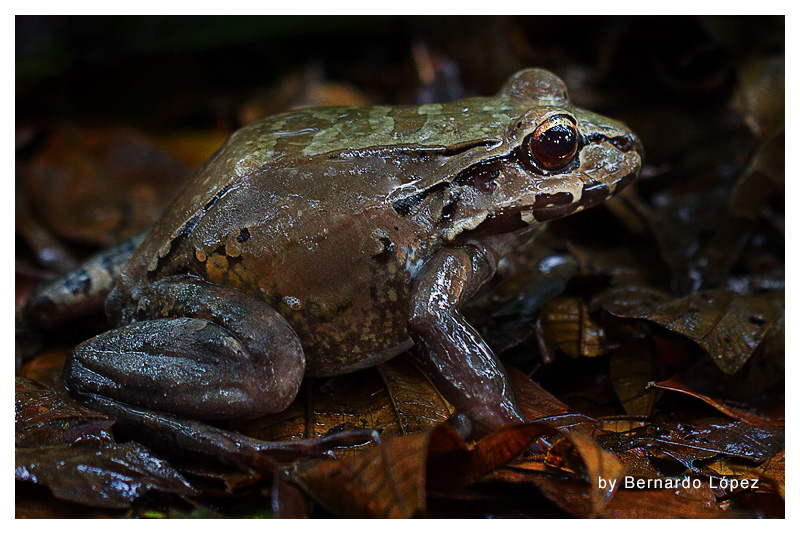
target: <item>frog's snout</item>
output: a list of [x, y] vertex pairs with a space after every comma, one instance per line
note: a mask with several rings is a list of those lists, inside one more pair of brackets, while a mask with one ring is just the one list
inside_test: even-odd
[[618, 137], [620, 145], [616, 147], [624, 152], [634, 152], [639, 155], [639, 169], [637, 169], [637, 174], [641, 167], [641, 164], [644, 158], [644, 147], [639, 137], [631, 132], [619, 138]]

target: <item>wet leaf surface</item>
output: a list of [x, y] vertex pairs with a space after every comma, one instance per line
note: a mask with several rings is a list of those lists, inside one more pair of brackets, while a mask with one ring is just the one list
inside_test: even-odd
[[711, 290], [687, 297], [674, 299], [663, 293], [648, 288], [609, 290], [594, 302], [618, 317], [645, 319], [696, 342], [705, 350], [723, 372], [732, 374], [741, 369], [763, 339], [766, 333], [778, 316], [771, 305], [769, 295], [738, 295], [726, 290]]
[[31, 482], [47, 486], [55, 497], [85, 505], [113, 508], [126, 508], [136, 498], [151, 490], [193, 496], [194, 490], [182, 476], [165, 462], [152, 454], [149, 450], [135, 443], [105, 444], [99, 447], [81, 446], [66, 444], [32, 448], [17, 448], [15, 458], [15, 480], [22, 482]]
[[91, 441], [106, 443], [111, 441], [109, 430], [115, 421], [110, 417], [83, 407], [67, 396], [66, 392], [46, 387], [25, 378], [17, 377], [15, 383], [15, 446], [20, 447], [33, 447]]
[[622, 434], [612, 435], [608, 434], [597, 437], [600, 443], [614, 450], [621, 450], [643, 448], [655, 456], [662, 454], [673, 458], [689, 469], [699, 469], [698, 461], [710, 459], [719, 456], [744, 459], [757, 463], [765, 462], [784, 448], [784, 431], [782, 427], [754, 427], [738, 421], [729, 421], [712, 419], [686, 422], [670, 421], [644, 426]]

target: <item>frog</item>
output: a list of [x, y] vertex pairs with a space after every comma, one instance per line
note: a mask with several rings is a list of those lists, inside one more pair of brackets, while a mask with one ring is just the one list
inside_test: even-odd
[[639, 138], [624, 124], [572, 105], [564, 82], [550, 71], [533, 68], [515, 73], [495, 96], [413, 106], [328, 107], [295, 110], [262, 119], [238, 129], [196, 174], [150, 231], [97, 256], [75, 271], [35, 291], [24, 312], [32, 323], [52, 329], [74, 316], [103, 305], [111, 328], [76, 346], [63, 367], [63, 382], [73, 395], [101, 406], [121, 405], [187, 419], [206, 421], [255, 418], [283, 411], [294, 400], [305, 377], [331, 377], [372, 367], [413, 349], [420, 368], [468, 425], [469, 435], [482, 436], [502, 426], [525, 421], [501, 361], [459, 310], [493, 277], [503, 256], [526, 241], [544, 224], [605, 202], [637, 180], [644, 156]]

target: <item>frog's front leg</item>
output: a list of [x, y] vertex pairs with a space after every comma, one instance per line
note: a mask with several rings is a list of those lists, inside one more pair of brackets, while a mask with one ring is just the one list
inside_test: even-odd
[[414, 285], [409, 324], [410, 333], [420, 352], [422, 365], [437, 387], [453, 405], [471, 421], [474, 435], [480, 436], [504, 424], [523, 421], [503, 367], [489, 346], [459, 312], [458, 307], [470, 299], [484, 282], [492, 276], [494, 269], [490, 259], [473, 247], [443, 249], [427, 263]]
[[69, 357], [64, 370], [64, 379], [69, 389], [78, 395], [93, 394], [129, 404], [199, 419], [223, 419], [258, 416], [283, 410], [296, 397], [305, 369], [305, 358], [299, 339], [287, 321], [262, 300], [233, 288], [215, 285], [187, 276], [159, 280], [143, 290], [135, 315], [138, 321], [97, 336], [79, 345]]

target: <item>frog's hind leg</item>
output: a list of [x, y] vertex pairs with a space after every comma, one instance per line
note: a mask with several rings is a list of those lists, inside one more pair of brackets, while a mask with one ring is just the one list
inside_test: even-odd
[[93, 256], [77, 268], [54, 280], [37, 287], [25, 305], [24, 314], [25, 321], [32, 327], [42, 330], [53, 330], [70, 321], [90, 313], [102, 310], [106, 298], [112, 288], [121, 269], [130, 258], [144, 239], [146, 233], [140, 233]]
[[304, 373], [305, 359], [298, 337], [285, 319], [263, 301], [235, 289], [219, 286], [188, 277], [161, 280], [146, 288], [135, 313], [144, 319], [95, 337], [77, 347], [68, 360], [64, 370], [64, 379], [71, 392], [89, 407], [112, 415], [126, 432], [145, 444], [260, 469], [272, 469], [274, 460], [287, 461], [298, 457], [327, 455], [335, 448], [379, 440], [376, 432], [370, 429], [347, 431], [318, 439], [281, 442], [261, 441], [196, 420], [254, 417], [283, 410], [296, 396]]
[[64, 378], [68, 388], [77, 395], [94, 394], [124, 403], [199, 419], [224, 419], [259, 416], [283, 410], [295, 398], [304, 374], [305, 358], [299, 339], [287, 321], [263, 301], [236, 289], [212, 284], [186, 276], [158, 281], [145, 289], [134, 314], [141, 320], [94, 337], [78, 346], [68, 358], [64, 371]]

